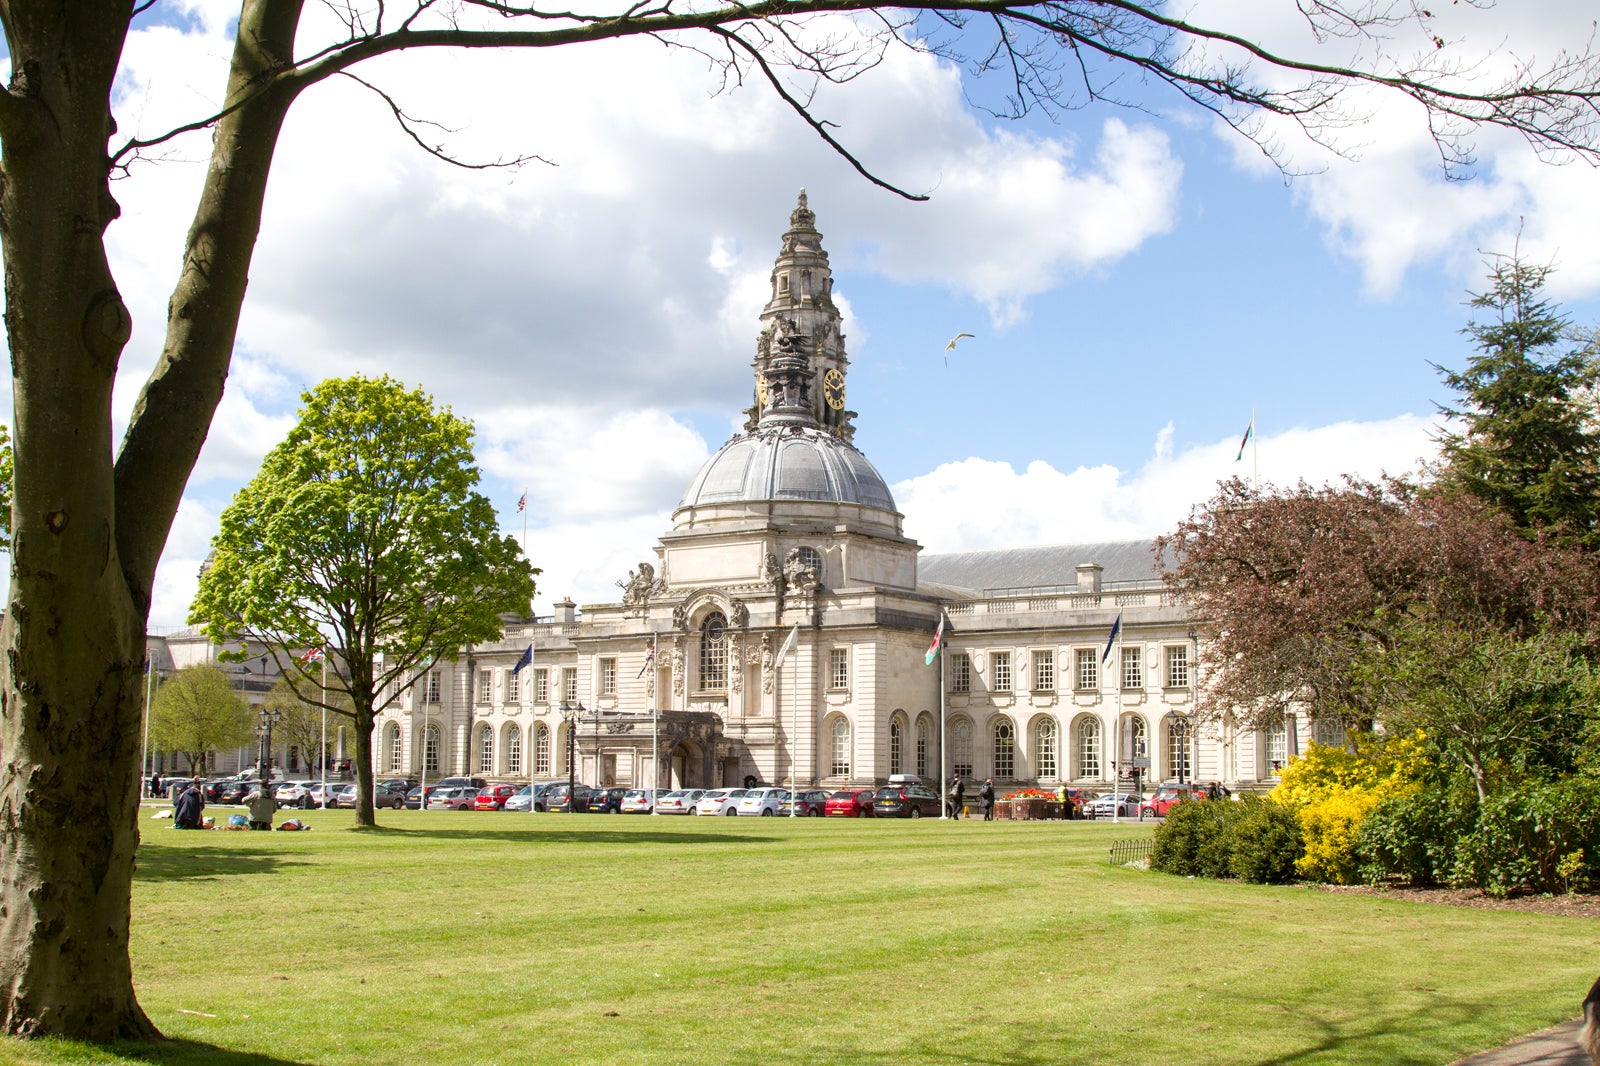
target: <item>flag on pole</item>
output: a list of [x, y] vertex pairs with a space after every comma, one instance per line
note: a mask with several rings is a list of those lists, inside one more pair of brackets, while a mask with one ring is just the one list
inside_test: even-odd
[[798, 639], [799, 624], [796, 623], [785, 640], [777, 654], [777, 661], [781, 662], [796, 646]]
[[526, 491], [519, 499], [516, 506], [516, 512], [520, 513], [525, 510], [527, 501]]
[[534, 647], [531, 642], [517, 661], [513, 668], [513, 676], [519, 674], [521, 670], [532, 664], [533, 659]]
[[1247, 445], [1253, 435], [1254, 423], [1254, 415], [1253, 412], [1250, 421], [1241, 441], [1236, 459], [1236, 462], [1242, 461], [1243, 456]]
[[946, 617], [942, 611], [940, 619], [931, 643], [925, 655], [925, 665], [931, 665], [941, 652], [945, 627]]
[[1102, 663], [1103, 665], [1109, 656], [1115, 641], [1120, 632], [1122, 614], [1120, 610], [1118, 615], [1114, 622], [1107, 639], [1106, 645], [1102, 655]]
[[320, 646], [316, 646], [311, 648], [300, 657], [299, 662], [306, 664], [316, 663], [324, 658], [324, 649]]
[[650, 643], [643, 665], [636, 676], [636, 680], [644, 675], [654, 661], [656, 650], [656, 643], [654, 639]]

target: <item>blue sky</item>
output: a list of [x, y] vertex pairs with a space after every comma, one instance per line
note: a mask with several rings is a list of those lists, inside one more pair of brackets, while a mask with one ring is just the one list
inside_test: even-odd
[[[368, 72], [412, 109], [453, 128], [451, 148], [472, 159], [535, 150], [559, 164], [479, 174], [446, 167], [418, 152], [358, 88], [330, 83], [297, 104], [281, 145], [228, 391], [163, 559], [152, 626], [181, 625], [217, 514], [291, 423], [300, 391], [326, 374], [391, 372], [477, 421], [485, 488], [519, 537], [518, 495], [529, 490], [529, 553], [544, 570], [538, 610], [563, 595], [594, 603], [652, 550], [685, 483], [740, 421], [765, 281], [799, 188], [807, 188], [845, 306], [858, 445], [892, 483], [909, 533], [932, 551], [1157, 535], [1234, 472], [1238, 438], [1255, 409], [1262, 476], [1277, 481], [1407, 469], [1425, 450], [1443, 389], [1429, 361], [1456, 366], [1465, 358], [1466, 290], [1481, 284], [1483, 253], [1510, 250], [1520, 225], [1525, 254], [1558, 264], [1552, 294], [1577, 323], [1600, 324], [1600, 176], [1589, 165], [1544, 166], [1511, 136], [1482, 137], [1475, 181], [1445, 184], [1415, 114], [1381, 99], [1349, 136], [1361, 159], [1339, 160], [1278, 130], [1292, 164], [1313, 172], [1287, 185], [1251, 146], [1194, 111], [1152, 94], [1142, 112], [1099, 106], [1008, 124], [972, 112], [959, 70], [903, 53], [848, 87], [821, 92], [818, 103], [868, 165], [934, 199], [910, 205], [862, 181], [758, 87], [715, 96], [701, 62], [642, 42], [546, 55], [402, 56]], [[116, 399], [123, 416], [150, 366], [209, 139], [200, 136], [117, 185], [125, 213], [109, 235], [114, 268], [136, 320]], [[227, 4], [178, 3], [128, 43], [118, 126], [147, 135], [191, 117], [219, 92], [230, 42]], [[1537, 0], [1459, 26], [1464, 57], [1505, 41], [1542, 53], [1585, 32], [1593, 13], [1570, 0]], [[1191, 3], [1192, 12], [1289, 43], [1270, 3]], [[974, 333], [944, 366], [944, 342], [958, 331]]]

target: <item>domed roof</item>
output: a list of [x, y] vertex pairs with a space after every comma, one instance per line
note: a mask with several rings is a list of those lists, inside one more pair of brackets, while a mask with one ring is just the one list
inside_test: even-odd
[[809, 425], [767, 426], [733, 438], [701, 467], [679, 503], [679, 509], [756, 501], [792, 500], [852, 504], [894, 512], [896, 506], [884, 479], [864, 455], [834, 435]]

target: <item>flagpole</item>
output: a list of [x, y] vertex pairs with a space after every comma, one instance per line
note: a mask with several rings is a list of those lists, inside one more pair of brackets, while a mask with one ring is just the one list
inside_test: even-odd
[[950, 807], [949, 790], [949, 781], [946, 771], [945, 749], [946, 707], [946, 687], [944, 668], [943, 648], [939, 657], [939, 670], [937, 682], [939, 689], [939, 768], [941, 820], [948, 820]]
[[326, 763], [327, 759], [327, 729], [326, 686], [327, 658], [325, 650], [321, 660], [322, 669], [321, 676], [322, 712], [321, 719], [321, 749], [319, 754], [321, 783], [322, 787], [322, 807], [328, 808]]
[[143, 736], [143, 747], [140, 773], [142, 779], [148, 772], [149, 731], [154, 673], [153, 660], [150, 654], [147, 641], [146, 648], [146, 697], [144, 709]]
[[1259, 495], [1260, 488], [1259, 483], [1259, 460], [1258, 451], [1259, 435], [1255, 431], [1255, 411], [1253, 407], [1250, 424], [1251, 432], [1252, 460], [1253, 467], [1252, 472], [1253, 489], [1255, 494]]
[[798, 649], [797, 642], [792, 652], [795, 656], [796, 666], [791, 672], [791, 689], [792, 703], [791, 712], [792, 730], [790, 746], [791, 758], [791, 805], [790, 818], [796, 817], [798, 782], [798, 716], [799, 708], [797, 688], [797, 679], [794, 675], [798, 672]]
[[1123, 758], [1121, 742], [1122, 730], [1122, 691], [1123, 687], [1122, 658], [1123, 641], [1119, 625], [1116, 640], [1116, 654], [1113, 660], [1116, 664], [1117, 697], [1115, 711], [1114, 742], [1116, 755], [1113, 794], [1114, 798], [1113, 815], [1113, 823], [1120, 822], [1120, 784]]

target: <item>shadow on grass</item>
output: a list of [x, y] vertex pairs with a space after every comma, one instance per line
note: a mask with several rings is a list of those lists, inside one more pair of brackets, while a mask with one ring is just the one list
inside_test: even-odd
[[[229, 1066], [315, 1066], [315, 1064], [266, 1054], [235, 1050], [200, 1041], [184, 1039], [165, 1039], [152, 1042], [128, 1042], [88, 1043], [61, 1041], [49, 1042], [57, 1049], [69, 1052], [73, 1049], [85, 1050], [99, 1062], [99, 1056], [110, 1055], [123, 1062], [158, 1064], [162, 1066], [215, 1066], [220, 1063]], [[79, 1061], [70, 1057], [63, 1061]]]
[[174, 881], [208, 879], [224, 876], [269, 873], [291, 866], [304, 865], [280, 852], [257, 848], [202, 850], [145, 844], [137, 852], [134, 874], [135, 881]]

